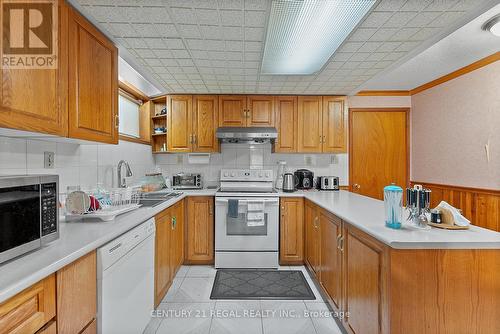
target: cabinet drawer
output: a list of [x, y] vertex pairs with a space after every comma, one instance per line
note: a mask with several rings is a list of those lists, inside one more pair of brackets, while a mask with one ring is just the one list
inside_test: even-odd
[[56, 312], [55, 275], [51, 275], [15, 296], [0, 305], [0, 333], [35, 333], [54, 317]]

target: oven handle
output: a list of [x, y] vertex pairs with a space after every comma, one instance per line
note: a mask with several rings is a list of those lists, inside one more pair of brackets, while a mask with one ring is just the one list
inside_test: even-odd
[[[279, 198], [275, 198], [271, 199], [263, 199], [255, 200], [256, 203], [257, 202], [264, 202], [265, 204], [270, 203], [279, 203]], [[244, 204], [248, 204], [248, 202], [254, 202], [254, 201], [250, 200], [246, 200], [238, 199], [239, 200], [239, 204], [246, 205]], [[216, 199], [216, 203], [227, 203], [228, 201], [228, 199], [224, 199], [218, 198]]]

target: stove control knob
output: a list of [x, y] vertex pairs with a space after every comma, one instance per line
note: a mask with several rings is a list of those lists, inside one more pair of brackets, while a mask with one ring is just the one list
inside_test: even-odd
[[267, 171], [265, 174], [266, 179], [267, 178], [271, 177], [270, 176], [270, 175]]
[[258, 175], [259, 178], [262, 178], [263, 176], [262, 172], [261, 174], [260, 172]]
[[224, 172], [224, 177], [228, 177], [229, 173], [228, 172]]
[[231, 177], [235, 177], [236, 175], [233, 171], [231, 174]]

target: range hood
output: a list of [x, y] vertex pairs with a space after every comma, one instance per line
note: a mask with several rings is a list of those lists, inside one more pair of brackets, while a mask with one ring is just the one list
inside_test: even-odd
[[272, 127], [218, 127], [216, 134], [217, 138], [222, 142], [227, 143], [257, 144], [264, 143], [274, 143], [274, 142], [278, 135], [276, 128]]

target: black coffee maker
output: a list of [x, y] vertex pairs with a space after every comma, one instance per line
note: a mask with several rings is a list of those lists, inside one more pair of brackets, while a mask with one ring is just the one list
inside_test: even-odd
[[314, 186], [314, 181], [313, 183], [314, 178], [314, 174], [312, 171], [305, 169], [298, 169], [300, 170], [296, 170], [294, 174], [296, 178], [298, 181], [297, 189], [312, 189]]

